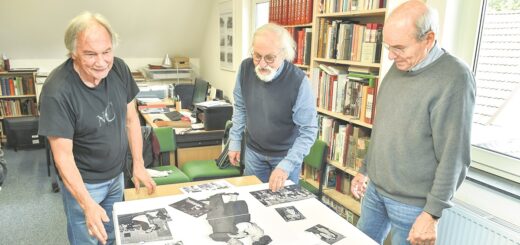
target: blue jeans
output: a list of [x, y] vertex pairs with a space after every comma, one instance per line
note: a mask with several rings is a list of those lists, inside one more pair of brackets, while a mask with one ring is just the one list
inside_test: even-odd
[[[254, 151], [250, 148], [246, 146], [245, 152], [245, 156], [244, 160], [246, 164], [245, 163], [244, 175], [254, 175], [258, 177], [263, 183], [268, 183], [271, 173], [274, 169], [284, 157], [273, 157], [260, 154]], [[301, 167], [301, 164], [290, 173], [288, 173], [289, 177], [288, 178], [296, 184], [298, 184]]]
[[[85, 183], [86, 188], [90, 195], [106, 212], [110, 222], [103, 224], [108, 235], [107, 244], [115, 244], [115, 240], [114, 227], [112, 219], [112, 212], [114, 203], [122, 201], [123, 199], [124, 181], [123, 174], [123, 173], [108, 181], [93, 184]], [[88, 234], [88, 230], [86, 224], [84, 212], [76, 200], [65, 186], [62, 181], [58, 181], [62, 193], [65, 212], [67, 219], [67, 230], [69, 242], [73, 245], [94, 244], [100, 244], [96, 238]]]
[[380, 244], [383, 244], [384, 240], [390, 231], [392, 236], [392, 244], [394, 245], [411, 244], [405, 239], [407, 239], [409, 232], [416, 219], [423, 210], [423, 208], [404, 204], [383, 196], [378, 193], [375, 187], [372, 183], [369, 183], [364, 198], [362, 199], [361, 216], [356, 226], [367, 235]]

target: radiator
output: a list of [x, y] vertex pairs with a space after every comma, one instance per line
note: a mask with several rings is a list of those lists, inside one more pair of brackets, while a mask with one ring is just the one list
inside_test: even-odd
[[[453, 207], [444, 211], [443, 215], [439, 222], [438, 231], [437, 245], [520, 245], [520, 227], [498, 218], [473, 206], [466, 204], [462, 202], [456, 201], [456, 205]], [[511, 210], [511, 212], [520, 212], [520, 210]]]

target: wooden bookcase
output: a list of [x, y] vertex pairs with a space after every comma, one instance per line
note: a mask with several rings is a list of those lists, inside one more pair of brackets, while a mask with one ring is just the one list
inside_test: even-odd
[[311, 58], [313, 14], [313, 6], [316, 0], [270, 0], [269, 22], [277, 23], [285, 27], [292, 36], [296, 44], [296, 54], [293, 63], [309, 75], [309, 71]]
[[[357, 1], [365, 2], [366, 6], [339, 6], [338, 2], [353, 2], [334, 0], [315, 0], [312, 27], [312, 39], [311, 62], [309, 68], [312, 86], [316, 90], [320, 132], [319, 137], [330, 145], [324, 182], [324, 192], [323, 201], [354, 225], [360, 216], [361, 210], [360, 201], [355, 199], [350, 192], [350, 181], [356, 174], [369, 146], [372, 123], [375, 113], [375, 99], [379, 82], [381, 76], [382, 26], [387, 12], [385, 6], [379, 7], [379, 1]], [[304, 166], [303, 170], [302, 179], [317, 188], [319, 174]], [[347, 85], [360, 82], [355, 107], [348, 103], [347, 96], [353, 97], [353, 92], [348, 95], [347, 91], [354, 91]], [[354, 41], [352, 35], [347, 40], [348, 24], [352, 25], [357, 24], [356, 30], [364, 34]], [[339, 27], [345, 24], [341, 33]], [[336, 34], [328, 35], [334, 29]], [[337, 41], [331, 41], [335, 35]], [[343, 43], [338, 47], [338, 41]], [[359, 45], [354, 48], [354, 42]], [[356, 108], [357, 113], [351, 113]], [[354, 56], [353, 48], [357, 52]], [[336, 89], [342, 85], [343, 89]], [[338, 94], [339, 90], [345, 91]], [[343, 103], [338, 97], [343, 98]], [[338, 82], [344, 79], [344, 83]], [[351, 47], [347, 50], [349, 43]]]
[[36, 81], [36, 70], [28, 70], [26, 71], [0, 71], [0, 87], [1, 85], [0, 94], [0, 132], [1, 142], [5, 144], [6, 138], [5, 133], [3, 130], [3, 125], [4, 119], [17, 117], [38, 116], [36, 89], [35, 85]]

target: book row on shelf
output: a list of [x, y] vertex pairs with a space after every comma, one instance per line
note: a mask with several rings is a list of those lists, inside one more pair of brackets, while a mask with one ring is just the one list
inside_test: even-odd
[[354, 11], [369, 10], [383, 8], [386, 6], [386, 0], [319, 0], [321, 8], [319, 10], [319, 14], [330, 13], [345, 12]]
[[281, 25], [296, 25], [309, 24], [312, 22], [313, 12], [313, 0], [270, 0], [269, 9], [269, 22], [273, 22], [277, 23]]
[[366, 63], [378, 63], [380, 60], [382, 44], [382, 29], [383, 25], [378, 23], [358, 23], [348, 20], [332, 20], [324, 18], [319, 18], [318, 32], [317, 55], [318, 58], [334, 59], [347, 60]]
[[368, 69], [364, 72], [356, 67], [352, 66], [336, 66], [321, 64], [317, 67], [313, 68], [312, 82], [314, 87], [317, 92], [317, 106], [326, 110], [350, 116], [354, 119], [364, 122], [368, 124], [372, 124], [375, 113], [376, 98], [378, 85], [378, 78]]
[[[350, 190], [350, 184], [353, 177], [350, 175], [332, 166], [328, 165], [326, 171], [323, 191], [325, 195], [322, 196], [322, 202], [327, 205], [351, 223], [355, 225], [359, 217], [359, 207], [353, 208], [346, 207], [344, 203], [337, 202], [335, 198], [355, 200], [352, 196]], [[318, 183], [320, 174], [318, 169], [311, 168], [307, 166], [304, 169], [304, 181], [313, 181], [310, 183]]]
[[364, 161], [370, 142], [370, 129], [362, 127], [324, 115], [319, 115], [318, 119], [319, 127], [319, 138], [329, 145], [328, 159], [338, 167], [347, 168], [354, 171], [358, 171]]
[[350, 223], [354, 225], [356, 225], [359, 219], [359, 216], [341, 204], [337, 202], [333, 199], [328, 197], [329, 196], [323, 196], [322, 201], [325, 204]]
[[12, 99], [0, 100], [0, 117], [12, 117], [32, 115], [37, 115], [37, 106], [35, 100], [32, 98], [25, 99]]
[[35, 95], [35, 89], [34, 82], [32, 78], [25, 79], [24, 77], [20, 76], [14, 76], [12, 77], [0, 77], [0, 85], [1, 87], [0, 92], [0, 96], [9, 96], [30, 95]]
[[310, 65], [311, 49], [312, 32], [312, 28], [308, 27], [306, 28], [302, 28], [286, 27], [286, 28], [292, 36], [295, 41], [296, 45], [296, 56], [293, 62], [294, 64], [305, 65]]

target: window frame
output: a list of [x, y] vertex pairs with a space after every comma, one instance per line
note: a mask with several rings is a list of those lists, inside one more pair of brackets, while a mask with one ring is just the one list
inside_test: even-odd
[[[494, 175], [504, 179], [512, 181], [516, 183], [520, 183], [520, 160], [501, 153], [496, 152], [471, 144], [471, 167]], [[487, 6], [488, 0], [483, 0], [481, 6], [479, 22], [474, 55], [473, 60], [473, 65], [472, 69], [475, 75], [476, 73], [478, 64], [478, 60], [483, 32], [484, 21], [487, 11]]]

